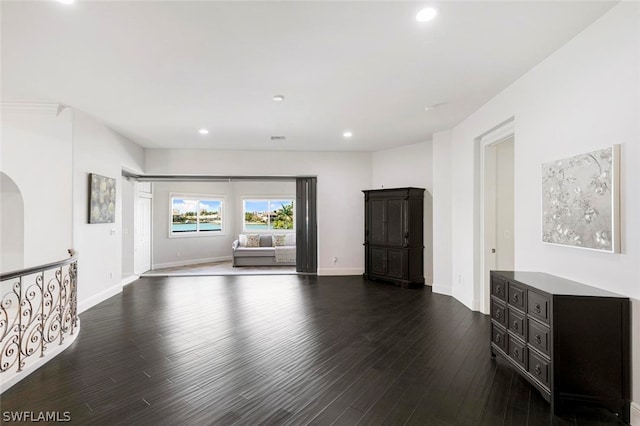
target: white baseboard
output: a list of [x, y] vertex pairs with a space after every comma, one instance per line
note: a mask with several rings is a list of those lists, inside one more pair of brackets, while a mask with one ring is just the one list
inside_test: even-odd
[[152, 270], [158, 269], [174, 267], [187, 266], [199, 264], [204, 263], [227, 261], [232, 260], [232, 256], [221, 256], [223, 257], [204, 258], [178, 261], [162, 263], [152, 265]]
[[362, 275], [365, 271], [361, 268], [318, 268], [317, 276], [349, 276]]
[[452, 290], [450, 285], [433, 283], [435, 284], [432, 284], [432, 292], [435, 293], [450, 296], [452, 296]]
[[121, 292], [122, 292], [122, 285], [123, 284], [119, 283], [105, 290], [78, 303], [78, 314], [79, 314], [98, 304], [107, 299]]
[[634, 426], [640, 426], [640, 404], [635, 402], [631, 402], [630, 424]]
[[63, 344], [55, 346], [48, 346], [44, 357], [39, 357], [34, 362], [26, 364], [22, 371], [13, 373], [9, 373], [9, 371], [4, 371], [0, 385], [0, 394], [4, 392], [22, 380], [41, 367], [68, 348], [75, 340], [79, 334], [80, 330], [80, 319], [78, 318], [77, 327], [73, 335], [66, 335]]
[[468, 308], [473, 311], [474, 309], [474, 301], [468, 297], [467, 296], [466, 294], [460, 292], [458, 286], [458, 291], [453, 290], [451, 296], [456, 299]]
[[474, 311], [481, 312], [481, 304], [479, 299], [473, 299], [472, 306], [473, 306], [472, 310]]
[[123, 287], [129, 284], [130, 284], [140, 278], [140, 276], [138, 275], [132, 275], [125, 278], [121, 281], [121, 284]]

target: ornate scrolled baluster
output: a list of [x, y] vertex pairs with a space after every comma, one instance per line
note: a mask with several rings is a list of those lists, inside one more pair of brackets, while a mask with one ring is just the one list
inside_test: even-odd
[[20, 318], [21, 279], [17, 279], [13, 284], [10, 292], [3, 294], [0, 309], [0, 372], [6, 371], [16, 364], [20, 362]]
[[22, 293], [21, 303], [20, 346], [21, 357], [19, 371], [25, 366], [25, 360], [39, 349], [42, 355], [43, 334], [42, 329], [42, 291], [44, 280], [44, 270], [36, 275], [34, 283], [28, 285]]
[[10, 290], [1, 295], [0, 304], [0, 373], [11, 370], [18, 372], [22, 371], [37, 352], [42, 357], [46, 356], [46, 350], [49, 344], [62, 343], [67, 335], [74, 334], [74, 329], [78, 326], [77, 309], [77, 258], [75, 252], [70, 252], [72, 257], [66, 260], [28, 269], [2, 274], [0, 280], [3, 285], [10, 284]]

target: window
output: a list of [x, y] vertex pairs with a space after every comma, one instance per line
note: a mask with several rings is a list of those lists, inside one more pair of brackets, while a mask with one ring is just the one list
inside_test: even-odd
[[264, 199], [260, 200], [254, 199], [245, 199], [243, 205], [243, 227], [244, 231], [274, 230], [294, 230], [294, 199]]
[[171, 214], [172, 218], [171, 225], [171, 236], [184, 235], [203, 235], [222, 234], [224, 231], [224, 200], [217, 198], [211, 197], [171, 196]]

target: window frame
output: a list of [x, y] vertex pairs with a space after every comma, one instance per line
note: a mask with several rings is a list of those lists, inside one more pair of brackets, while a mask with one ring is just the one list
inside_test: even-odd
[[[227, 231], [226, 208], [226, 196], [211, 194], [169, 193], [169, 222], [168, 226], [169, 234], [169, 238], [211, 237], [220, 236], [225, 236], [229, 233]], [[213, 201], [220, 202], [221, 230], [219, 231], [203, 231], [199, 230], [200, 225], [199, 208], [197, 209], [196, 214], [197, 226], [195, 231], [173, 231], [173, 211], [174, 199], [179, 199], [192, 201], [196, 201], [198, 206], [201, 201]]]
[[[288, 234], [296, 232], [296, 209], [295, 207], [296, 199], [295, 195], [272, 196], [272, 195], [267, 196], [261, 195], [256, 196], [246, 196], [242, 197], [241, 216], [242, 232], [246, 234], [248, 233], [259, 234], [269, 233], [274, 234]], [[246, 201], [255, 202], [260, 202], [265, 201], [270, 203], [272, 201], [291, 201], [293, 204], [293, 221], [291, 229], [247, 229], [245, 226]]]

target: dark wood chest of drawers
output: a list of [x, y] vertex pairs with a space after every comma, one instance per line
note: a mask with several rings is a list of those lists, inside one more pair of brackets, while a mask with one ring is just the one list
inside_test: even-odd
[[503, 357], [549, 401], [554, 414], [561, 413], [575, 404], [594, 404], [607, 408], [617, 414], [628, 424], [630, 413], [630, 300], [609, 292], [544, 273], [508, 271], [491, 271], [490, 307], [491, 317], [491, 355]]
[[404, 287], [418, 288], [424, 286], [423, 230], [424, 189], [418, 188], [395, 188], [393, 189], [369, 190], [363, 191], [365, 200], [365, 279], [375, 279], [393, 282]]

